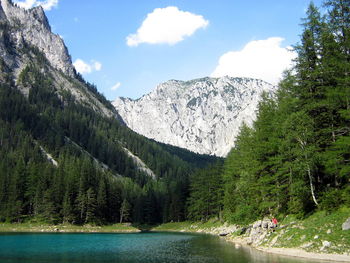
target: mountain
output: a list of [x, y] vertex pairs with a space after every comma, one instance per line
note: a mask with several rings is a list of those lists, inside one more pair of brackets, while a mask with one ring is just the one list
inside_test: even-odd
[[[71, 58], [65, 45], [60, 36], [52, 33], [49, 23], [41, 6], [26, 10], [18, 7], [8, 0], [1, 0], [0, 15], [1, 29], [0, 47], [1, 57], [4, 63], [10, 70], [11, 77], [24, 95], [28, 96], [30, 87], [21, 82], [21, 77], [34, 65], [38, 66], [38, 62], [42, 62], [42, 67], [39, 69], [41, 74], [48, 76], [57, 92], [61, 92], [69, 91], [75, 100], [91, 107], [96, 111], [100, 112], [107, 116], [111, 116], [115, 115], [114, 110], [98, 95], [91, 93], [89, 89], [80, 76], [77, 75], [71, 61]], [[46, 64], [44, 60], [48, 60]]]
[[119, 222], [124, 220], [151, 223], [183, 219], [185, 214], [185, 202], [188, 192], [188, 175], [194, 170], [217, 160], [209, 156], [204, 156], [150, 140], [134, 132], [125, 126], [117, 112], [110, 102], [98, 92], [95, 86], [85, 81], [74, 69], [67, 49], [62, 39], [52, 32], [42, 7], [37, 7], [27, 10], [18, 7], [9, 0], [1, 0], [0, 13], [0, 184], [0, 221], [20, 221], [32, 219], [54, 223], [67, 222], [80, 224], [89, 223], [106, 223]]
[[256, 112], [261, 96], [264, 92], [271, 95], [277, 88], [270, 84], [261, 80], [246, 78], [232, 78], [227, 76], [220, 78], [204, 78], [187, 81], [170, 80], [157, 86], [155, 90], [139, 99], [117, 98], [113, 103], [126, 125], [136, 132], [157, 141], [188, 149], [194, 152], [219, 156], [225, 156], [233, 146], [236, 137], [243, 122], [250, 126], [256, 117]]
[[37, 47], [45, 54], [47, 58], [54, 67], [71, 76], [74, 76], [74, 68], [72, 65], [71, 60], [66, 47], [60, 36], [51, 33], [51, 29], [49, 23], [41, 6], [28, 10], [19, 8], [12, 4], [12, 2], [8, 0], [1, 0], [0, 17], [8, 21], [18, 29], [12, 37], [16, 40], [18, 46], [23, 46], [25, 41], [26, 41], [32, 45]]

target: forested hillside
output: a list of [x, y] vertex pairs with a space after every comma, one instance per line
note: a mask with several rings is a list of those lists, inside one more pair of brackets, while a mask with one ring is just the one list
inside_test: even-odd
[[[119, 222], [122, 204], [128, 204], [128, 212], [124, 220], [161, 222], [165, 220], [184, 218], [184, 203], [176, 200], [186, 199], [188, 175], [196, 165], [200, 166], [216, 158], [200, 156], [186, 151], [187, 157], [193, 164], [184, 161], [174, 155], [177, 151], [184, 152], [172, 147], [172, 154], [165, 150], [168, 146], [160, 145], [134, 133], [114, 119], [103, 117], [90, 109], [74, 102], [69, 93], [58, 96], [50, 86], [50, 80], [42, 77], [34, 67], [25, 71], [27, 75], [22, 75], [23, 81], [28, 81], [26, 78], [35, 78], [27, 99], [8, 83], [2, 83], [0, 91], [0, 114], [1, 118], [0, 139], [0, 157], [1, 214], [2, 220], [18, 221], [27, 216], [39, 217], [50, 222], [65, 221], [75, 223], [98, 222]], [[128, 149], [141, 158], [155, 174], [158, 178], [153, 178], [142, 171], [126, 153], [124, 149]], [[48, 160], [47, 154], [51, 154], [53, 161]], [[164, 214], [165, 210], [174, 211], [168, 214]]]
[[[0, 221], [21, 222], [28, 220], [51, 223], [98, 224], [121, 222], [145, 223], [152, 224], [171, 221], [194, 220], [207, 220], [214, 217], [236, 223], [244, 223], [268, 215], [280, 215], [293, 214], [303, 217], [317, 210], [331, 211], [340, 206], [350, 206], [350, 0], [327, 0], [322, 12], [312, 2], [307, 11], [307, 17], [302, 20], [303, 30], [300, 42], [294, 47], [298, 55], [293, 68], [286, 73], [275, 96], [265, 94], [259, 105], [257, 119], [252, 127], [243, 124], [233, 148], [223, 163], [215, 157], [194, 154], [186, 150], [155, 142], [133, 132], [122, 123], [113, 107], [93, 85], [85, 82], [79, 74], [68, 75], [54, 67], [39, 49], [26, 41], [23, 35], [20, 43], [16, 36], [21, 34], [21, 24], [11, 23], [2, 17], [0, 23], [0, 50], [4, 55], [0, 60]], [[32, 10], [34, 20], [39, 11]]]
[[[46, 21], [43, 10], [38, 8], [25, 12], [8, 1], [2, 1], [8, 10], [14, 10], [12, 15], [22, 11], [21, 20], [6, 17], [7, 13], [0, 18], [0, 50], [3, 55], [0, 60], [0, 221], [21, 222], [28, 220], [52, 223], [64, 222], [78, 224], [92, 223], [99, 224], [119, 222], [152, 223], [185, 219], [185, 201], [188, 195], [188, 176], [194, 170], [216, 160], [216, 157], [198, 155], [185, 150], [157, 143], [137, 134], [129, 129], [118, 120], [118, 116], [112, 105], [100, 94], [94, 86], [84, 81], [79, 74], [68, 75], [54, 67], [42, 51], [30, 43], [36, 43], [35, 38], [28, 42], [25, 34], [21, 31], [25, 26], [27, 15], [29, 23], [37, 23], [40, 30], [42, 21]], [[39, 32], [46, 39], [58, 39], [44, 34], [50, 34], [48, 25], [44, 24], [44, 29]], [[59, 40], [56, 45], [63, 45]], [[67, 68], [73, 67], [68, 62]]]
[[[350, 1], [338, 0], [325, 1], [323, 8], [327, 10], [326, 15], [322, 15], [317, 7], [312, 2], [307, 11], [307, 17], [302, 20], [303, 31], [300, 42], [294, 47], [298, 55], [293, 69], [285, 73], [284, 79], [280, 82], [279, 89], [275, 97], [265, 96], [259, 106], [258, 118], [252, 127], [243, 126], [232, 150], [228, 155], [221, 174], [220, 167], [216, 169], [216, 179], [206, 175], [207, 171], [197, 174], [192, 182], [189, 204], [190, 217], [197, 220], [220, 215], [222, 208], [226, 220], [238, 223], [252, 221], [266, 215], [278, 215], [295, 214], [302, 217], [316, 210], [331, 211], [341, 206], [350, 206]], [[211, 181], [210, 188], [206, 183]]]

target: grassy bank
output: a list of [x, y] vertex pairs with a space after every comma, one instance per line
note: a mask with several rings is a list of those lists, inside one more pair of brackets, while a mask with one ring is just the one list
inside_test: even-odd
[[342, 230], [342, 225], [350, 215], [350, 208], [342, 208], [337, 211], [329, 214], [323, 211], [317, 212], [303, 220], [297, 220], [292, 216], [288, 216], [281, 222], [281, 226], [286, 226], [283, 228], [277, 228], [275, 232], [269, 233], [261, 245], [266, 246], [293, 248], [301, 248], [306, 251], [311, 252], [336, 253], [341, 254], [346, 253], [350, 254], [350, 230], [346, 231]]
[[350, 230], [346, 231], [342, 230], [342, 225], [350, 215], [350, 208], [343, 208], [328, 214], [324, 211], [317, 212], [302, 220], [290, 215], [280, 219], [279, 227], [274, 230], [263, 229], [253, 237], [249, 232], [242, 234], [241, 228], [250, 226], [235, 226], [215, 221], [210, 221], [205, 223], [201, 222], [176, 222], [163, 224], [152, 229], [152, 230], [157, 231], [198, 232], [216, 234], [225, 233], [232, 233], [226, 236], [229, 241], [246, 243], [258, 247], [281, 248], [290, 248], [301, 249], [307, 252], [338, 254], [350, 254]]
[[152, 231], [166, 231], [187, 232], [203, 232], [210, 233], [212, 229], [217, 229], [223, 227], [223, 223], [218, 221], [212, 220], [213, 221], [203, 222], [192, 222], [188, 221], [180, 222], [175, 222], [165, 223], [153, 228], [152, 227]]
[[0, 232], [101, 232], [101, 233], [105, 232], [126, 233], [139, 232], [140, 230], [134, 227], [129, 224], [117, 224], [101, 226], [85, 225], [80, 226], [76, 225], [66, 224], [52, 225], [37, 223], [21, 223], [17, 224], [3, 223], [0, 226]]

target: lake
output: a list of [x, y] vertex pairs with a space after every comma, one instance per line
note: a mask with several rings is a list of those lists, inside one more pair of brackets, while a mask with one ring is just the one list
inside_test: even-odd
[[246, 263], [250, 262], [281, 263], [291, 263], [314, 262], [301, 259], [287, 258], [264, 253], [245, 247], [238, 247], [219, 238], [214, 236], [198, 234], [170, 233], [163, 233], [152, 232], [148, 233], [123, 234], [93, 233], [25, 233], [6, 233], [0, 234], [0, 263], [44, 263], [48, 262], [61, 263], [98, 263], [102, 262], [107, 263], [111, 262], [118, 263], [191, 263]]

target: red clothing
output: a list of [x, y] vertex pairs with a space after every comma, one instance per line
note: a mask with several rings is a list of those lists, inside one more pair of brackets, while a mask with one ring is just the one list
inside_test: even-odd
[[272, 221], [273, 224], [276, 225], [278, 224], [278, 222], [276, 218], [273, 218]]

